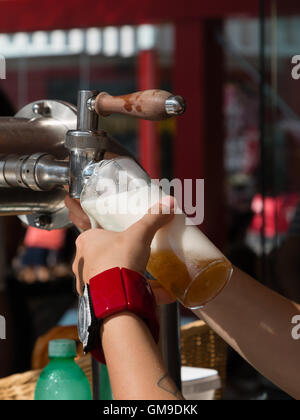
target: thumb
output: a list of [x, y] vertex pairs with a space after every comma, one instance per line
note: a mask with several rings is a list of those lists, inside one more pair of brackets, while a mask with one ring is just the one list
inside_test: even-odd
[[174, 217], [175, 199], [170, 196], [164, 196], [160, 202], [151, 207], [146, 215], [140, 220], [131, 226], [127, 231], [138, 240], [143, 242], [149, 247], [155, 234], [159, 229], [171, 221]]

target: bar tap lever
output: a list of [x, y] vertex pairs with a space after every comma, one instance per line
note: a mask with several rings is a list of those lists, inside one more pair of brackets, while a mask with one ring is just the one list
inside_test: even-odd
[[122, 96], [118, 96], [114, 97], [104, 92], [100, 93], [95, 97], [90, 99], [89, 104], [89, 108], [101, 116], [106, 116], [115, 113], [131, 116], [136, 118], [154, 121], [159, 121], [167, 119], [174, 116], [182, 115], [186, 109], [186, 101], [180, 96], [175, 96], [166, 91], [160, 90], [147, 90]]

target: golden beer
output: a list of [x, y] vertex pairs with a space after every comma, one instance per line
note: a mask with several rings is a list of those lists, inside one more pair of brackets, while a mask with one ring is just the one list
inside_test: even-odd
[[160, 282], [162, 286], [182, 303], [186, 307], [192, 309], [196, 309], [206, 304], [219, 294], [225, 286], [231, 273], [231, 265], [225, 258], [221, 260], [215, 260], [208, 261], [195, 259], [191, 262], [198, 273], [192, 278], [185, 263], [180, 260], [173, 251], [161, 251], [156, 253], [152, 252], [148, 263], [147, 270]]

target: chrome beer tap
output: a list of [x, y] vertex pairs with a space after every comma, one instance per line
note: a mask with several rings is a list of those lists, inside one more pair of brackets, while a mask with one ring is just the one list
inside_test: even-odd
[[27, 105], [13, 118], [0, 118], [0, 215], [16, 214], [21, 216], [22, 221], [33, 226], [46, 229], [62, 228], [69, 224], [68, 212], [64, 205], [64, 197], [66, 193], [63, 187], [68, 186], [71, 197], [80, 198], [87, 167], [93, 162], [97, 162], [104, 158], [106, 153], [129, 156], [131, 154], [104, 131], [99, 128], [99, 116], [104, 117], [113, 113], [117, 113], [147, 120], [158, 121], [182, 114], [185, 110], [185, 102], [182, 98], [160, 90], [151, 90], [115, 97], [103, 92], [83, 90], [78, 93], [78, 109], [65, 102], [43, 100]]
[[158, 121], [176, 115], [182, 114], [185, 110], [185, 103], [182, 97], [174, 96], [167, 92], [156, 90], [152, 91], [145, 91], [119, 97], [113, 97], [106, 93], [100, 93], [96, 91], [80, 91], [78, 97], [78, 119], [77, 130], [72, 130], [67, 133], [66, 142], [66, 146], [69, 151], [70, 159], [70, 196], [73, 198], [79, 198], [83, 187], [85, 168], [92, 162], [96, 162], [103, 159], [106, 151], [118, 155], [129, 155], [129, 152], [113, 139], [108, 136], [106, 132], [98, 129], [98, 116], [107, 116], [113, 113], [119, 113], [145, 119]]

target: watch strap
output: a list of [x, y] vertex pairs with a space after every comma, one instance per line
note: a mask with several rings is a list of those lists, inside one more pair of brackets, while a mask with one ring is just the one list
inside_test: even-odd
[[89, 284], [86, 285], [88, 293], [89, 303], [91, 318], [91, 324], [88, 329], [89, 337], [88, 343], [86, 347], [84, 348], [84, 352], [87, 353], [91, 352], [94, 348], [100, 348], [100, 350], [102, 346], [99, 332], [101, 328], [102, 320], [97, 318], [95, 315], [94, 311], [90, 292], [90, 288]]

